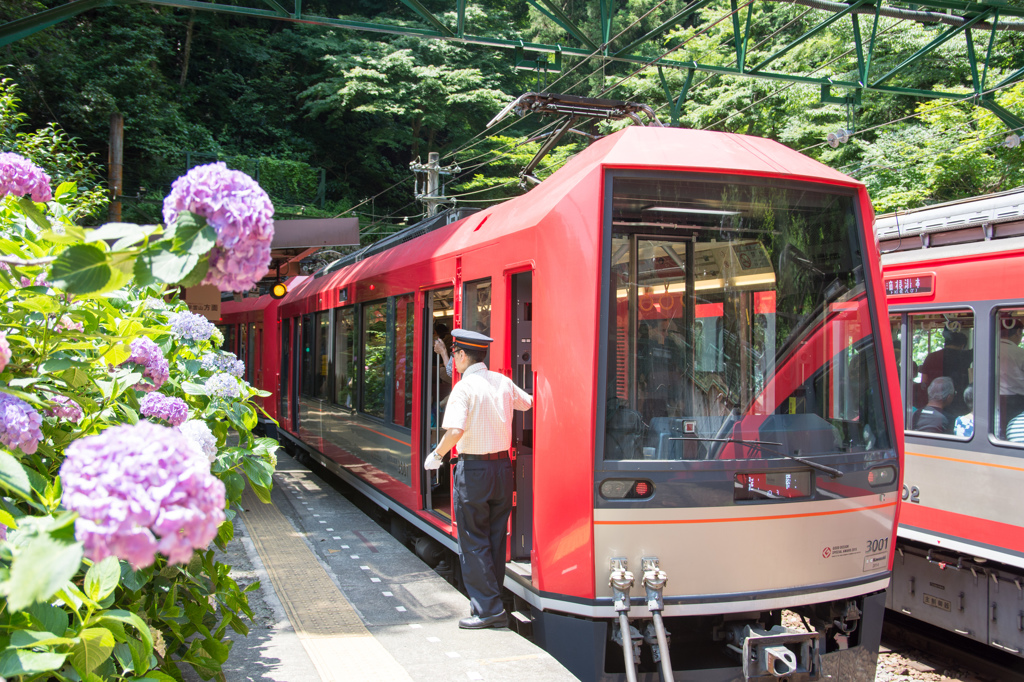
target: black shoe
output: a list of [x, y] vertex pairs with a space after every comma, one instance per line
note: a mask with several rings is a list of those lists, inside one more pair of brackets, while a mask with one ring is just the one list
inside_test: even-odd
[[472, 616], [459, 620], [459, 627], [463, 629], [479, 629], [491, 627], [497, 627], [502, 628], [507, 627], [507, 616], [505, 610], [496, 615], [484, 617], [476, 616]]

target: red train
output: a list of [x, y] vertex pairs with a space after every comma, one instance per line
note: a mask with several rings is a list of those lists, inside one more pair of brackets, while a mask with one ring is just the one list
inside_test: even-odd
[[[1020, 347], [1024, 324], [1024, 288], [1019, 279], [1024, 260], [1024, 190], [1018, 190], [879, 217], [875, 227], [880, 242], [893, 338], [896, 345], [906, 423], [906, 475], [899, 521], [899, 549], [888, 607], [894, 610], [1019, 656], [1024, 656], [1024, 511], [1020, 493], [1024, 479], [1024, 416], [1014, 421], [1024, 410], [1024, 348]], [[928, 419], [937, 409], [947, 421]], [[942, 383], [953, 393], [942, 398]]]
[[[534, 408], [516, 422], [513, 440], [516, 491], [505, 583], [518, 624], [583, 680], [651, 679], [659, 667], [680, 678], [710, 680], [872, 680], [892, 557], [901, 469], [902, 432], [890, 401], [898, 376], [889, 337], [869, 199], [863, 185], [774, 142], [732, 134], [634, 126], [595, 143], [526, 195], [477, 212], [451, 210], [347, 257], [294, 286], [277, 308], [276, 328], [264, 319], [264, 343], [276, 334], [279, 357], [262, 356], [277, 373], [279, 435], [288, 448], [305, 452], [432, 541], [455, 551], [448, 466], [436, 478], [422, 471], [422, 461], [440, 435], [437, 427], [452, 380], [432, 348], [452, 327], [479, 329], [494, 338], [488, 363], [534, 395]], [[801, 628], [781, 625], [785, 609], [803, 618]]]

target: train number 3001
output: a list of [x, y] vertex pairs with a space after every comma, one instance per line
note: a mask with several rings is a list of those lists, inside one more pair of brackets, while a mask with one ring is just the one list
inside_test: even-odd
[[889, 538], [885, 537], [880, 539], [867, 541], [867, 546], [866, 553], [876, 553], [888, 550]]

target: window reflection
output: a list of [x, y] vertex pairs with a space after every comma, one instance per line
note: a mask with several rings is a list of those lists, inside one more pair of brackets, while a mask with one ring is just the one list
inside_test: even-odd
[[363, 309], [363, 349], [362, 353], [364, 365], [363, 384], [363, 412], [380, 418], [384, 418], [385, 390], [387, 301], [382, 301], [365, 305]]
[[835, 194], [806, 187], [789, 189], [758, 184], [757, 180], [615, 178], [608, 288], [609, 312], [605, 457], [609, 459], [736, 459], [772, 457], [779, 453], [825, 454], [889, 448], [868, 302], [865, 293], [857, 222], [852, 194]]

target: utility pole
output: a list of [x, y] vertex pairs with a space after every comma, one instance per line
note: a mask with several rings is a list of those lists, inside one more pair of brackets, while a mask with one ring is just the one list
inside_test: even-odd
[[113, 222], [121, 222], [121, 202], [120, 198], [123, 192], [123, 141], [124, 119], [121, 113], [113, 113], [110, 120], [110, 133], [108, 159], [108, 179], [110, 191], [110, 203], [108, 211], [108, 221]]
[[[452, 175], [462, 170], [457, 166], [440, 167], [439, 162], [439, 153], [431, 151], [428, 155], [428, 163], [422, 164], [418, 159], [410, 164], [410, 168], [416, 175], [415, 198], [426, 206], [426, 214], [428, 218], [436, 215], [438, 211], [438, 205], [448, 202], [455, 203], [455, 199], [445, 197], [440, 182], [440, 175]], [[421, 189], [421, 174], [425, 176], [422, 181], [422, 192]]]

